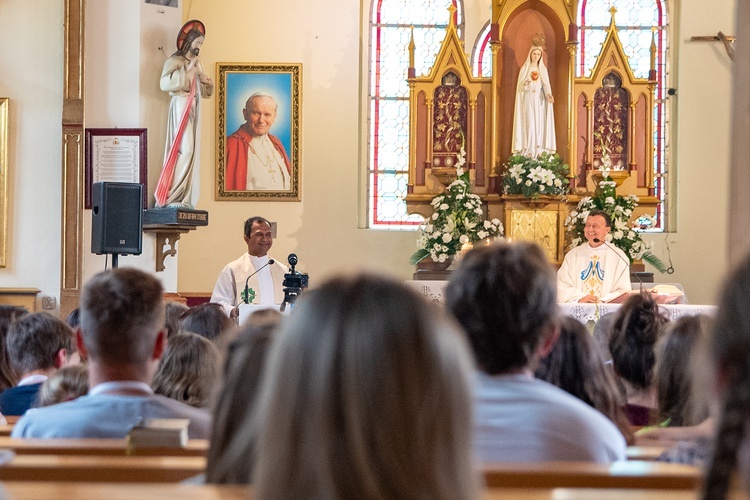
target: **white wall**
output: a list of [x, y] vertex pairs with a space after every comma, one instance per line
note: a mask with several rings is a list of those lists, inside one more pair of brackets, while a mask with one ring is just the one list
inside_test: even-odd
[[672, 143], [674, 186], [677, 192], [676, 221], [673, 233], [650, 237], [657, 245], [656, 254], [667, 260], [665, 237], [668, 242], [675, 270], [673, 275], [656, 275], [657, 280], [683, 283], [691, 303], [715, 303], [722, 279], [727, 270], [727, 250], [728, 168], [730, 160], [731, 116], [731, 79], [732, 65], [719, 42], [693, 42], [688, 39], [695, 35], [715, 35], [718, 31], [733, 33], [735, 22], [735, 1], [705, 2], [701, 0], [689, 0], [681, 3], [674, 19], [679, 29], [674, 38], [673, 46], [677, 52], [677, 74], [671, 85], [676, 89], [676, 113], [673, 117], [676, 134]]
[[9, 97], [8, 188], [8, 249], [6, 267], [0, 270], [0, 287], [26, 287], [41, 289], [41, 294], [59, 298], [61, 241], [61, 139], [63, 48], [63, 2], [44, 0], [2, 0], [0, 7], [0, 97]]

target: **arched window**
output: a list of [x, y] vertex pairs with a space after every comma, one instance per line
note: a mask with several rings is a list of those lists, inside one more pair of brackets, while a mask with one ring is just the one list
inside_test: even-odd
[[490, 34], [491, 24], [488, 20], [477, 37], [472, 54], [472, 63], [473, 75], [483, 77], [491, 77], [492, 73], [492, 56], [490, 46]]
[[381, 228], [395, 228], [414, 227], [422, 220], [422, 216], [408, 216], [404, 199], [406, 195], [409, 152], [409, 91], [406, 79], [409, 64], [408, 47], [412, 30], [416, 47], [414, 64], [417, 76], [426, 74], [432, 66], [443, 39], [448, 22], [448, 9], [451, 4], [456, 8], [456, 25], [460, 37], [463, 31], [463, 0], [372, 0], [369, 30], [369, 46], [368, 173], [368, 227]]
[[655, 106], [653, 111], [654, 129], [654, 170], [655, 196], [661, 200], [657, 214], [657, 228], [664, 229], [667, 215], [667, 180], [669, 153], [668, 131], [669, 111], [667, 104], [667, 95], [669, 75], [668, 56], [668, 24], [666, 0], [581, 0], [578, 22], [580, 28], [578, 58], [576, 66], [577, 76], [589, 76], [601, 50], [611, 18], [610, 7], [616, 8], [615, 20], [620, 39], [634, 75], [639, 78], [647, 78], [650, 67], [650, 50], [653, 31], [656, 44], [656, 59], [657, 85], [655, 91]]

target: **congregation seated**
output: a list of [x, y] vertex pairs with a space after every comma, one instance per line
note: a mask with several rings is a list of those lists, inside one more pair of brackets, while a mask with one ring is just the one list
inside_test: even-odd
[[220, 368], [220, 354], [218, 348], [209, 340], [197, 334], [186, 332], [182, 332], [171, 337], [153, 379], [152, 386], [155, 393], [197, 408], [209, 408], [218, 383]]
[[262, 381], [262, 376], [270, 348], [282, 319], [282, 314], [273, 309], [264, 309], [252, 313], [247, 321], [238, 331], [237, 338], [229, 345], [224, 370], [224, 383], [218, 397], [213, 417], [213, 426], [207, 458], [206, 482], [220, 484], [246, 484], [250, 482], [255, 441], [255, 437], [251, 435], [244, 437], [240, 434], [256, 407]]
[[15, 425], [11, 437], [81, 437], [124, 438], [132, 427], [149, 418], [185, 418], [190, 420], [188, 432], [190, 438], [207, 438], [210, 430], [210, 416], [206, 410], [197, 409], [154, 393], [150, 386], [154, 372], [166, 346], [166, 330], [164, 323], [163, 289], [158, 279], [148, 273], [132, 268], [119, 268], [97, 274], [85, 285], [81, 297], [81, 324], [77, 334], [78, 349], [88, 356], [90, 389], [88, 394], [71, 401], [28, 411]]
[[534, 244], [521, 242], [499, 244], [470, 251], [450, 278], [446, 291], [446, 305], [466, 331], [479, 371], [476, 376], [474, 401], [475, 421], [475, 455], [482, 463], [499, 462], [590, 461], [604, 463], [625, 459], [626, 444], [622, 434], [610, 420], [597, 410], [553, 385], [535, 378], [533, 374], [538, 362], [552, 350], [559, 333], [555, 274], [541, 248]]
[[471, 457], [470, 384], [471, 361], [458, 328], [437, 308], [400, 283], [370, 276], [334, 279], [302, 295], [291, 315], [284, 322], [272, 347], [258, 406], [257, 418], [239, 433], [240, 437], [257, 432], [256, 462], [253, 466], [253, 495], [265, 499], [308, 498], [346, 499], [357, 498], [385, 498], [478, 499], [479, 478]]
[[62, 367], [55, 373], [45, 380], [39, 391], [37, 406], [42, 407], [73, 400], [87, 393], [89, 388], [88, 381], [88, 366], [85, 364], [76, 364]]
[[552, 350], [541, 362], [535, 376], [560, 388], [601, 412], [616, 425], [625, 438], [628, 444], [634, 444], [634, 435], [624, 410], [624, 402], [612, 372], [601, 357], [599, 351], [595, 348], [593, 339], [584, 325], [574, 318], [565, 316], [560, 321], [560, 336]]
[[19, 380], [16, 386], [7, 389], [0, 393], [0, 412], [4, 415], [22, 415], [30, 408], [35, 406], [39, 390], [46, 379], [60, 368], [71, 362], [79, 362], [73, 331], [66, 323], [46, 312], [41, 312], [26, 315], [13, 322], [7, 335], [6, 344], [11, 365]]
[[657, 415], [656, 389], [654, 383], [654, 368], [656, 360], [655, 345], [662, 335], [668, 320], [659, 309], [651, 295], [643, 293], [631, 295], [617, 312], [610, 334], [609, 346], [614, 370], [625, 390], [627, 401], [625, 409], [630, 423], [635, 426], [644, 426], [656, 423]]

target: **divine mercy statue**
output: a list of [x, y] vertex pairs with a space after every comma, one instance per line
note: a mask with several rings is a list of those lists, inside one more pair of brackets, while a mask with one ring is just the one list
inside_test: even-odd
[[202, 65], [199, 60], [199, 55], [206, 33], [203, 23], [197, 20], [190, 20], [182, 27], [177, 39], [177, 51], [165, 61], [160, 81], [160, 88], [171, 95], [167, 128], [167, 136], [164, 162], [155, 193], [156, 207], [179, 207], [194, 208], [198, 198], [200, 121], [199, 122], [200, 99], [209, 97], [213, 94], [214, 86], [212, 80], [205, 73]]
[[543, 49], [537, 38], [533, 43], [525, 62], [520, 70], [517, 83], [513, 125], [512, 148], [512, 153], [535, 158], [543, 152], [556, 153], [556, 144], [553, 107], [554, 100], [551, 90], [548, 72], [543, 60]]

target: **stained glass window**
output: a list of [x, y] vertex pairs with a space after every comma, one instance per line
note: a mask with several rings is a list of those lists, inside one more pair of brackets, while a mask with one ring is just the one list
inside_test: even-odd
[[590, 76], [602, 47], [611, 19], [610, 7], [616, 8], [615, 21], [621, 42], [634, 75], [639, 78], [647, 78], [650, 67], [650, 50], [653, 32], [655, 36], [657, 84], [655, 91], [655, 103], [653, 111], [654, 131], [654, 172], [655, 196], [661, 200], [656, 216], [655, 228], [664, 230], [667, 213], [667, 179], [669, 160], [669, 148], [668, 133], [669, 111], [667, 104], [667, 95], [669, 75], [668, 56], [668, 22], [666, 8], [666, 0], [581, 0], [578, 23], [580, 28], [577, 67], [577, 76]]
[[456, 7], [456, 23], [460, 37], [463, 29], [463, 0], [372, 0], [369, 39], [369, 51], [368, 188], [368, 227], [401, 229], [415, 226], [422, 220], [421, 216], [407, 214], [405, 202], [409, 153], [409, 91], [406, 79], [409, 62], [408, 46], [413, 28], [415, 47], [415, 68], [417, 76], [426, 74], [431, 68], [444, 37], [448, 19], [448, 6]]
[[490, 46], [490, 31], [491, 25], [488, 20], [477, 37], [472, 56], [472, 62], [473, 74], [476, 76], [487, 77], [491, 77], [492, 73], [492, 56]]

